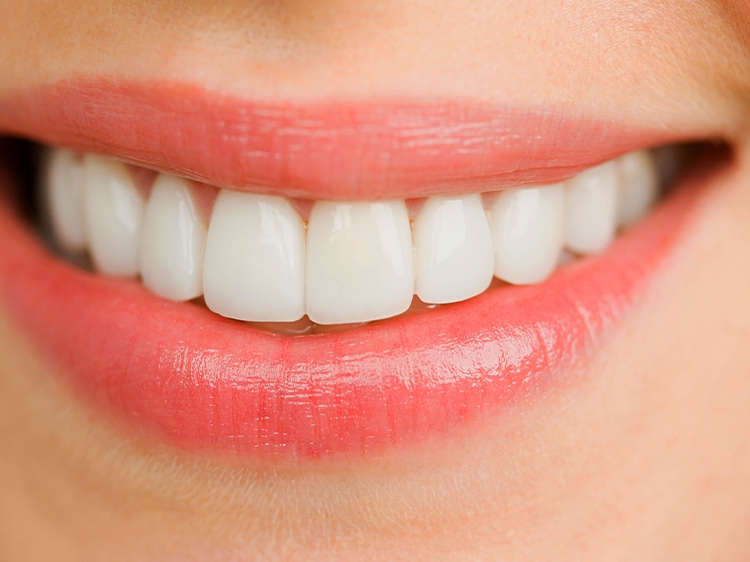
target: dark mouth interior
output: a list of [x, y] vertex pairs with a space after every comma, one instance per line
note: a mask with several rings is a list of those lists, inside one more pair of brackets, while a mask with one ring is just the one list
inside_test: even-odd
[[35, 187], [39, 182], [37, 160], [38, 162], [38, 144], [24, 139], [14, 138], [0, 138], [0, 160], [3, 170], [9, 172], [13, 180], [11, 188], [15, 187], [12, 193], [8, 194], [22, 216], [31, 224], [37, 224], [38, 209], [40, 205], [37, 199], [38, 191]]
[[[27, 223], [38, 232], [52, 252], [84, 269], [92, 269], [87, 258], [78, 256], [63, 256], [51, 238], [43, 233], [50, 231], [45, 226], [45, 218], [39, 190], [35, 187], [40, 183], [38, 164], [42, 145], [24, 139], [14, 138], [0, 139], [0, 161], [4, 169], [9, 169], [14, 180], [15, 190], [7, 195]], [[698, 161], [715, 163], [716, 169], [732, 161], [732, 148], [728, 143], [712, 141], [697, 141], [655, 149], [657, 153], [663, 152], [659, 159], [662, 179], [662, 192], [661, 201], [677, 188], [691, 172], [692, 164]], [[290, 335], [305, 335], [344, 330], [367, 324], [376, 324], [387, 320], [351, 325], [324, 326], [313, 323], [305, 316], [301, 321], [289, 323], [246, 323], [258, 328]], [[441, 306], [452, 306], [424, 304], [415, 296], [411, 308], [403, 315], [419, 313]], [[489, 291], [507, 284], [495, 278]], [[206, 307], [202, 297], [191, 302], [192, 305]]]

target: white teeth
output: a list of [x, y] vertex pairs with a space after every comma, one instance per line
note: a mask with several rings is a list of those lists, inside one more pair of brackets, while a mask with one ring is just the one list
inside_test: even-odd
[[493, 271], [493, 258], [492, 237], [480, 194], [459, 197], [433, 197], [426, 201], [413, 225], [416, 279], [416, 294], [424, 303], [449, 303], [468, 299], [486, 290], [492, 281]]
[[204, 271], [204, 296], [207, 306], [213, 311], [224, 316], [241, 320], [265, 322], [282, 322], [299, 320], [305, 314], [304, 301], [304, 270], [305, 232], [302, 220], [285, 199], [230, 191], [221, 191], [214, 206], [207, 241]]
[[409, 308], [414, 292], [413, 250], [408, 212], [405, 204], [403, 200], [387, 202], [358, 202], [354, 203], [316, 202], [311, 211], [308, 228], [306, 275], [307, 312], [311, 320], [320, 324], [340, 324], [362, 322], [398, 315]]
[[186, 301], [200, 296], [202, 292], [203, 261], [206, 236], [206, 229], [201, 218], [188, 181], [171, 175], [160, 174], [155, 182], [145, 210], [142, 233], [140, 266], [144, 285], [156, 294], [175, 301]]
[[618, 161], [621, 183], [618, 205], [618, 224], [625, 227], [633, 225], [645, 216], [658, 196], [659, 184], [659, 179], [656, 162], [652, 154], [648, 151], [636, 151], [623, 156]]
[[629, 226], [641, 219], [657, 200], [661, 179], [652, 150], [634, 152], [581, 173], [564, 184], [508, 189], [494, 196], [486, 212], [481, 194], [428, 197], [411, 225], [406, 201], [364, 202], [314, 202], [307, 226], [286, 198], [220, 190], [207, 229], [189, 181], [166, 174], [158, 175], [145, 204], [125, 163], [94, 155], [80, 156], [66, 149], [53, 149], [49, 155], [43, 181], [52, 228], [61, 248], [74, 256], [88, 247], [95, 269], [112, 276], [140, 277], [149, 291], [177, 302], [203, 297], [209, 309], [225, 317], [252, 322], [295, 322], [307, 315], [312, 322], [323, 325], [354, 324], [396, 316], [410, 308], [415, 293], [423, 303], [438, 304], [462, 301], [485, 291], [495, 277], [512, 284], [543, 283], [553, 271], [582, 254], [595, 254], [608, 248], [619, 226]]
[[144, 204], [125, 165], [109, 159], [88, 154], [84, 159], [85, 211], [86, 231], [94, 264], [99, 271], [113, 276], [134, 277], [139, 274], [139, 253]]
[[46, 173], [46, 179], [48, 210], [56, 238], [63, 248], [71, 252], [80, 252], [86, 248], [86, 235], [83, 214], [83, 164], [72, 151], [64, 149], [58, 149], [49, 151]]
[[490, 216], [494, 240], [495, 275], [504, 281], [515, 284], [532, 284], [544, 281], [558, 265], [563, 247], [565, 196], [564, 186], [559, 184], [551, 186], [508, 190], [499, 195], [490, 210]]
[[619, 172], [615, 161], [610, 161], [580, 174], [566, 184], [565, 237], [565, 246], [574, 253], [585, 254], [598, 253], [606, 249], [614, 237], [616, 228], [617, 205], [619, 181]]

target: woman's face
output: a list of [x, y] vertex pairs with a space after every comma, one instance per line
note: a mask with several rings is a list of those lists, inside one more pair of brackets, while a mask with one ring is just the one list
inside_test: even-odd
[[[163, 299], [141, 280], [82, 271], [42, 248], [37, 228], [4, 203], [0, 257], [0, 557], [4, 560], [746, 560], [750, 555], [750, 446], [746, 435], [750, 426], [750, 251], [750, 6], [741, 0], [564, 1], [358, 0], [155, 2], [2, 0], [0, 8], [0, 132], [71, 150], [89, 179], [98, 153], [126, 160], [144, 201], [154, 189], [152, 169], [191, 179], [195, 224], [208, 223], [218, 190], [280, 196], [306, 220], [308, 253], [313, 251], [313, 217], [346, 200], [353, 221], [387, 199], [385, 223], [401, 215], [413, 229], [425, 196], [485, 194], [494, 244], [498, 245], [498, 191], [522, 184], [555, 184], [623, 154], [666, 144], [712, 140], [722, 147], [689, 159], [673, 195], [611, 243], [588, 250], [550, 276], [512, 284], [497, 281], [478, 297], [361, 326], [336, 326], [365, 319], [340, 314], [346, 297], [317, 313], [334, 332], [293, 336], [223, 318], [190, 297]], [[12, 179], [19, 164], [7, 147], [2, 183], [6, 201], [35, 188]], [[307, 253], [306, 283], [335, 284], [344, 274], [326, 278], [320, 257]], [[246, 231], [242, 213], [223, 239], [225, 249]], [[360, 235], [357, 253], [383, 232], [376, 227]], [[571, 185], [558, 191], [570, 224]], [[554, 213], [535, 223], [535, 233], [554, 223]], [[601, 196], [596, 187], [580, 196], [587, 202]]]

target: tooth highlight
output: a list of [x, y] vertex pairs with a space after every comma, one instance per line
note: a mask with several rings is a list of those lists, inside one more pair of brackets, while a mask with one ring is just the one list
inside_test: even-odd
[[415, 259], [416, 294], [425, 303], [449, 303], [468, 299], [486, 290], [492, 281], [493, 271], [493, 255], [492, 238], [481, 196], [475, 194], [461, 197], [433, 197], [428, 199], [419, 213], [413, 225], [413, 235]]
[[626, 227], [633, 225], [645, 216], [658, 197], [659, 185], [659, 177], [656, 162], [652, 154], [648, 151], [637, 151], [622, 156], [618, 161], [621, 183], [619, 195], [617, 219], [618, 225]]
[[308, 227], [306, 271], [307, 314], [312, 321], [321, 324], [342, 324], [370, 321], [397, 315], [409, 309], [414, 292], [414, 272], [412, 242], [408, 212], [404, 201], [343, 203], [319, 201], [311, 209]]
[[290, 322], [302, 318], [305, 313], [304, 288], [305, 231], [303, 221], [284, 198], [228, 191], [222, 191], [215, 202], [208, 233], [204, 269], [204, 299], [211, 310], [223, 316], [241, 320], [263, 322]]
[[86, 236], [84, 220], [83, 164], [72, 151], [65, 149], [49, 150], [48, 156], [45, 181], [46, 185], [49, 218], [58, 243], [66, 250], [70, 252], [80, 252], [86, 248]]
[[86, 155], [84, 161], [84, 181], [85, 189], [84, 202], [86, 233], [95, 267], [100, 271], [113, 276], [136, 277], [139, 272], [139, 255], [144, 203], [133, 182], [127, 169], [124, 164], [107, 158], [93, 155]]
[[511, 189], [500, 193], [489, 211], [494, 243], [494, 274], [500, 279], [512, 284], [533, 284], [542, 282], [551, 274], [558, 265], [563, 247], [565, 199], [565, 192], [562, 183], [552, 186]]
[[176, 301], [187, 301], [202, 295], [203, 260], [205, 248], [206, 230], [200, 215], [188, 181], [171, 175], [160, 174], [155, 182], [145, 210], [142, 231], [140, 263], [141, 275], [145, 286], [158, 295]]
[[565, 247], [575, 253], [584, 254], [593, 254], [601, 252], [606, 249], [613, 239], [616, 230], [617, 205], [619, 181], [619, 172], [615, 161], [611, 161], [583, 172], [568, 182], [566, 186], [565, 231]]

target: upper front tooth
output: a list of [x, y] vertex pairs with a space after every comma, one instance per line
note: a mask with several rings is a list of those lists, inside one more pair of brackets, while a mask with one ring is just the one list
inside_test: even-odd
[[622, 156], [618, 161], [621, 179], [618, 207], [618, 224], [622, 226], [630, 226], [642, 218], [647, 212], [658, 196], [659, 184], [659, 177], [656, 162], [650, 151], [637, 151]]
[[304, 224], [299, 216], [284, 198], [228, 191], [222, 191], [216, 200], [209, 227], [204, 268], [204, 296], [207, 306], [213, 311], [227, 317], [246, 321], [277, 322], [296, 321], [304, 316], [304, 265], [305, 237]]
[[48, 210], [57, 241], [67, 250], [73, 252], [84, 250], [86, 246], [86, 235], [83, 215], [84, 179], [83, 164], [72, 151], [65, 149], [56, 149], [50, 151], [47, 164], [46, 179]]
[[385, 318], [399, 314], [409, 309], [414, 293], [414, 274], [412, 242], [408, 212], [404, 200], [385, 202], [315, 202], [309, 217], [306, 268], [307, 311], [311, 320], [320, 324], [355, 323]]
[[139, 274], [139, 255], [144, 203], [125, 165], [110, 159], [93, 155], [86, 155], [84, 162], [85, 191], [84, 204], [87, 237], [89, 241], [93, 261], [98, 270], [108, 274], [117, 276], [134, 277]]
[[583, 172], [568, 182], [566, 187], [565, 238], [565, 247], [574, 252], [584, 254], [598, 253], [606, 249], [614, 237], [616, 229], [617, 203], [619, 182], [619, 172], [615, 161], [610, 161]]
[[480, 194], [459, 197], [434, 197], [427, 200], [416, 219], [413, 229], [416, 277], [416, 293], [424, 303], [446, 303], [464, 300], [483, 292], [491, 284], [493, 273], [493, 250], [491, 233]]
[[549, 276], [558, 264], [563, 245], [565, 200], [564, 185], [558, 184], [551, 186], [508, 190], [500, 194], [492, 206], [490, 212], [491, 222], [494, 239], [495, 258], [495, 276], [507, 282], [517, 284], [530, 284], [542, 282]]
[[177, 301], [186, 301], [202, 295], [203, 260], [206, 235], [206, 229], [199, 214], [196, 203], [187, 180], [162, 173], [156, 180], [146, 207], [143, 225], [141, 253], [141, 273], [145, 286], [158, 295]]

